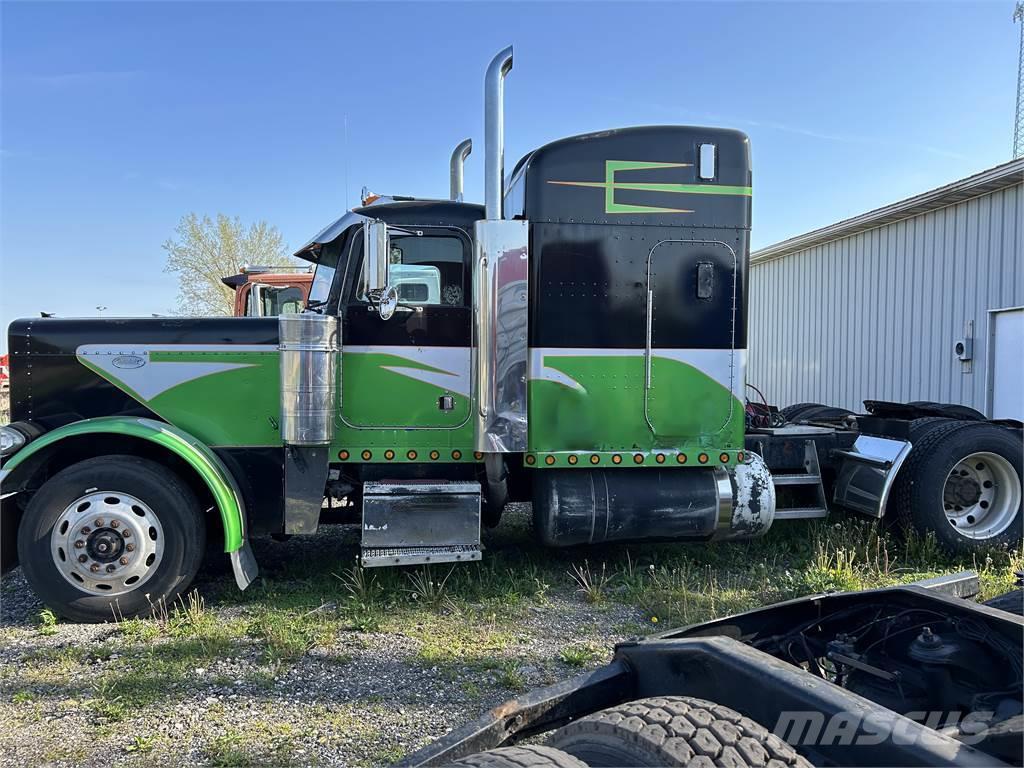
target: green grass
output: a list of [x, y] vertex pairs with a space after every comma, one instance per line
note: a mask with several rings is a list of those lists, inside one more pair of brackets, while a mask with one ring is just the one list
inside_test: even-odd
[[[1020, 551], [992, 550], [971, 558], [944, 555], [932, 536], [898, 540], [871, 521], [847, 519], [780, 524], [761, 539], [739, 543], [619, 545], [546, 551], [533, 543], [523, 516], [511, 515], [508, 526], [488, 533], [485, 561], [454, 566], [367, 570], [352, 565], [354, 547], [268, 563], [263, 578], [242, 594], [226, 579], [205, 584], [206, 601], [196, 591], [171, 605], [154, 605], [152, 618], [122, 620], [93, 645], [50, 645], [27, 653], [13, 675], [3, 671], [5, 695], [27, 712], [33, 706], [90, 712], [97, 727], [117, 734], [116, 749], [139, 756], [167, 749], [144, 735], [133, 741], [119, 731], [142, 710], [232, 682], [215, 665], [225, 658], [247, 659], [243, 682], [270, 698], [275, 679], [314, 649], [330, 649], [317, 660], [346, 664], [351, 655], [378, 642], [373, 633], [402, 635], [415, 650], [408, 662], [434, 671], [475, 701], [489, 702], [523, 690], [541, 677], [599, 665], [611, 654], [604, 637], [648, 634], [816, 592], [880, 587], [967, 569], [979, 571], [983, 600], [1014, 588], [1013, 570], [1024, 568]], [[278, 723], [252, 732], [227, 731], [205, 743], [205, 758], [215, 766], [293, 763], [301, 736]], [[541, 656], [532, 642], [551, 614], [568, 608], [583, 616], [568, 643]], [[332, 708], [337, 733], [355, 732], [369, 755], [399, 754], [397, 747], [379, 733], [352, 730], [361, 718]], [[40, 613], [35, 632], [54, 635], [59, 644], [62, 625]]]

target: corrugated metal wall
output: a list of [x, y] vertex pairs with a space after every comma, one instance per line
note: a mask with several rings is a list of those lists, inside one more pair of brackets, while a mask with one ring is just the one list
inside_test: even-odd
[[[860, 410], [864, 399], [903, 401], [920, 400], [959, 403], [984, 411], [988, 352], [987, 310], [1024, 304], [1024, 183], [882, 227], [752, 265], [750, 273], [750, 301], [747, 381], [763, 390], [769, 401], [781, 406], [801, 402], [818, 402]], [[968, 374], [952, 352], [955, 340], [963, 338], [965, 321], [974, 321], [974, 359]]]

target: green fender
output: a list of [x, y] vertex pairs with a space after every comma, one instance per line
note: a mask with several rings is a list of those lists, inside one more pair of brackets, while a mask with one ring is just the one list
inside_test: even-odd
[[34, 440], [7, 460], [0, 471], [0, 479], [17, 482], [17, 470], [24, 462], [65, 438], [91, 434], [115, 434], [144, 439], [157, 444], [177, 455], [196, 471], [214, 497], [223, 525], [226, 552], [233, 553], [241, 549], [245, 542], [245, 528], [244, 505], [240, 491], [231, 473], [216, 454], [207, 446], [188, 433], [169, 424], [146, 418], [122, 417], [113, 416], [88, 419], [72, 423], [49, 432]]

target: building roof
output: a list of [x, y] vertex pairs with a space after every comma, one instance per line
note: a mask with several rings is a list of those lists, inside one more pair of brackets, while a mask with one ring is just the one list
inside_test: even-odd
[[751, 264], [781, 258], [798, 251], [899, 221], [1024, 182], [1024, 158], [1019, 158], [935, 189], [788, 239], [755, 251], [751, 255]]

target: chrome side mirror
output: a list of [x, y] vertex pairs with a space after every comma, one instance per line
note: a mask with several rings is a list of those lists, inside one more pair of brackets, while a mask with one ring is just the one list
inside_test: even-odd
[[[390, 318], [397, 303], [397, 291], [388, 291], [389, 259], [389, 242], [387, 226], [385, 222], [377, 220], [363, 222], [364, 252], [362, 279], [369, 301], [376, 306], [382, 319], [386, 320]], [[389, 292], [394, 294], [393, 300], [387, 300]], [[389, 304], [390, 310], [386, 309]]]

